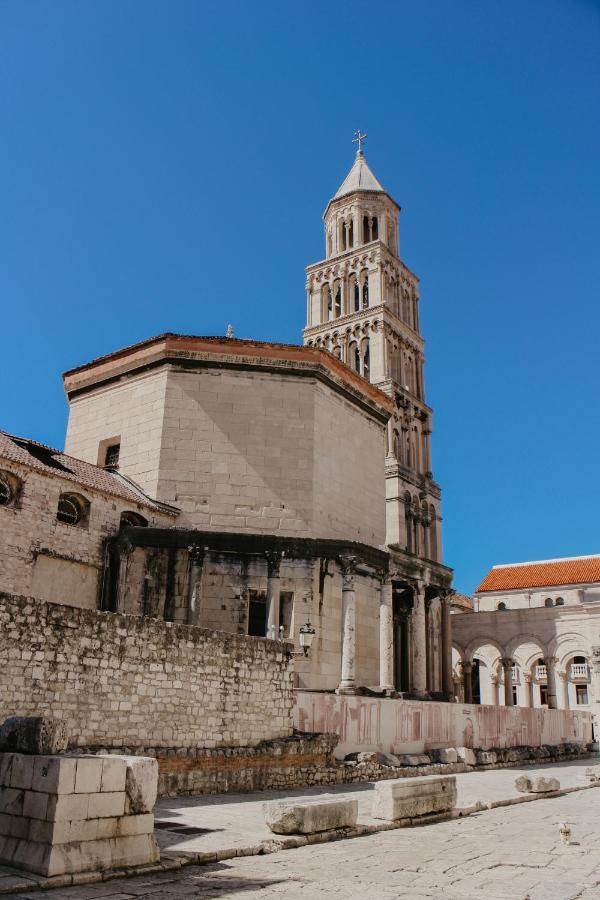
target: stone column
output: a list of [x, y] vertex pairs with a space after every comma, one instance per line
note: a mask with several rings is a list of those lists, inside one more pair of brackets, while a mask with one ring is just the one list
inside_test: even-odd
[[134, 547], [128, 539], [124, 539], [120, 544], [118, 550], [118, 577], [116, 591], [116, 595], [114, 599], [114, 612], [126, 612], [125, 598], [127, 586], [127, 574], [129, 559]]
[[513, 662], [512, 658], [505, 657], [501, 659], [501, 662], [504, 674], [504, 684], [505, 706], [514, 706], [513, 697], [513, 693], [512, 689], [513, 685], [512, 678], [512, 672]]
[[523, 674], [524, 694], [524, 707], [533, 707], [533, 688], [532, 677], [528, 674]]
[[350, 555], [338, 558], [342, 574], [342, 641], [341, 664], [341, 679], [337, 689], [337, 694], [356, 694], [355, 665], [355, 582], [356, 558]]
[[464, 704], [473, 704], [472, 683], [472, 661], [463, 661], [462, 664], [463, 684], [464, 696]]
[[548, 708], [553, 709], [557, 709], [557, 698], [556, 675], [556, 671], [555, 666], [557, 661], [556, 657], [546, 656], [548, 657], [544, 657], [544, 663], [546, 667], [547, 675]]
[[186, 623], [190, 625], [198, 624], [200, 615], [201, 593], [201, 579], [203, 566], [204, 552], [202, 548], [197, 545], [188, 546], [189, 564], [189, 574], [187, 600]]
[[282, 555], [280, 552], [272, 551], [266, 551], [265, 555], [267, 562], [268, 571], [267, 586], [267, 595], [266, 602], [267, 606], [266, 625], [266, 637], [273, 639], [277, 639], [279, 635], [280, 601], [280, 567]]
[[427, 692], [430, 694], [434, 690], [433, 671], [432, 621], [432, 600], [425, 598], [425, 621], [426, 657], [426, 678]]
[[428, 699], [427, 689], [426, 626], [425, 601], [425, 586], [423, 582], [419, 581], [413, 584], [413, 590], [414, 602], [411, 616], [412, 624], [412, 693], [419, 698]]
[[453, 695], [452, 652], [451, 610], [451, 593], [446, 593], [441, 597], [442, 609], [442, 690], [450, 700]]
[[380, 629], [380, 689], [387, 692], [394, 691], [394, 644], [393, 621], [393, 587], [390, 575], [386, 573], [380, 576], [381, 581], [380, 596], [380, 615], [379, 619]]

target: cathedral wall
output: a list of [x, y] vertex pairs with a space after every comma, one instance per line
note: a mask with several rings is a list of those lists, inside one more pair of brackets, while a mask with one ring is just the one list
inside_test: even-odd
[[375, 422], [343, 398], [318, 385], [315, 399], [315, 532], [318, 536], [351, 539], [375, 546], [382, 546], [385, 542], [385, 426]]
[[96, 389], [93, 393], [71, 399], [65, 447], [66, 453], [94, 464], [104, 465], [103, 451], [106, 443], [114, 438], [120, 445], [119, 470], [134, 479], [146, 493], [155, 498], [157, 488], [167, 376], [166, 370], [142, 375], [129, 377], [124, 383], [118, 383]]
[[311, 536], [313, 512], [314, 384], [307, 379], [288, 377], [273, 373], [210, 369], [190, 372], [174, 371], [169, 373], [165, 401], [162, 447], [157, 495], [161, 500], [174, 503], [182, 510], [181, 523], [204, 529], [275, 533], [303, 536]]

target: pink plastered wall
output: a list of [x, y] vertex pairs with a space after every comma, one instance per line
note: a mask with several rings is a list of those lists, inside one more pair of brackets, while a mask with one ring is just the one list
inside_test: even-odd
[[586, 743], [592, 740], [592, 718], [590, 713], [574, 711], [495, 706], [486, 706], [334, 695], [330, 693], [297, 691], [295, 705], [295, 727], [301, 732], [324, 732], [337, 733], [341, 739], [335, 754], [340, 758], [351, 752], [375, 750], [397, 753], [423, 753], [430, 749], [461, 746], [484, 749], [526, 746], [557, 745], [566, 742]]

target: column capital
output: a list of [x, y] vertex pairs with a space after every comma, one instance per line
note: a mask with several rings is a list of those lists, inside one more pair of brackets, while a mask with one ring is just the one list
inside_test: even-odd
[[193, 544], [188, 547], [188, 554], [190, 562], [192, 565], [196, 566], [202, 563], [204, 555], [204, 548], [197, 544]]
[[501, 660], [501, 664], [504, 669], [512, 669], [513, 665], [514, 665], [514, 661], [512, 657], [502, 657]]
[[543, 658], [544, 664], [548, 668], [552, 667], [553, 669], [558, 661], [557, 657], [553, 656], [544, 656]]
[[341, 570], [343, 582], [343, 590], [354, 590], [354, 578], [356, 571], [357, 560], [355, 556], [347, 555], [338, 557], [339, 563]]
[[283, 554], [279, 551], [265, 551], [264, 553], [267, 563], [269, 577], [278, 577], [280, 573], [280, 567]]
[[462, 660], [461, 663], [461, 667], [463, 672], [471, 672], [473, 667], [473, 662], [471, 661]]

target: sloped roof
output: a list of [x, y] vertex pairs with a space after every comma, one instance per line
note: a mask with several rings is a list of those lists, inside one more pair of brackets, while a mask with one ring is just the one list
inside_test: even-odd
[[375, 176], [369, 167], [362, 153], [363, 152], [359, 152], [349, 172], [333, 199], [337, 199], [351, 193], [358, 191], [379, 192], [386, 193], [384, 189]]
[[451, 605], [457, 607], [470, 611], [473, 611], [473, 601], [469, 596], [455, 591], [451, 596]]
[[551, 587], [567, 585], [600, 583], [600, 555], [566, 558], [506, 565], [494, 566], [477, 588], [476, 593], [542, 587]]
[[151, 499], [130, 479], [120, 474], [72, 457], [41, 443], [0, 431], [0, 460], [5, 459], [37, 471], [46, 475], [62, 478], [87, 488], [121, 498], [135, 504], [140, 504], [152, 509], [176, 516], [179, 511], [175, 508]]

